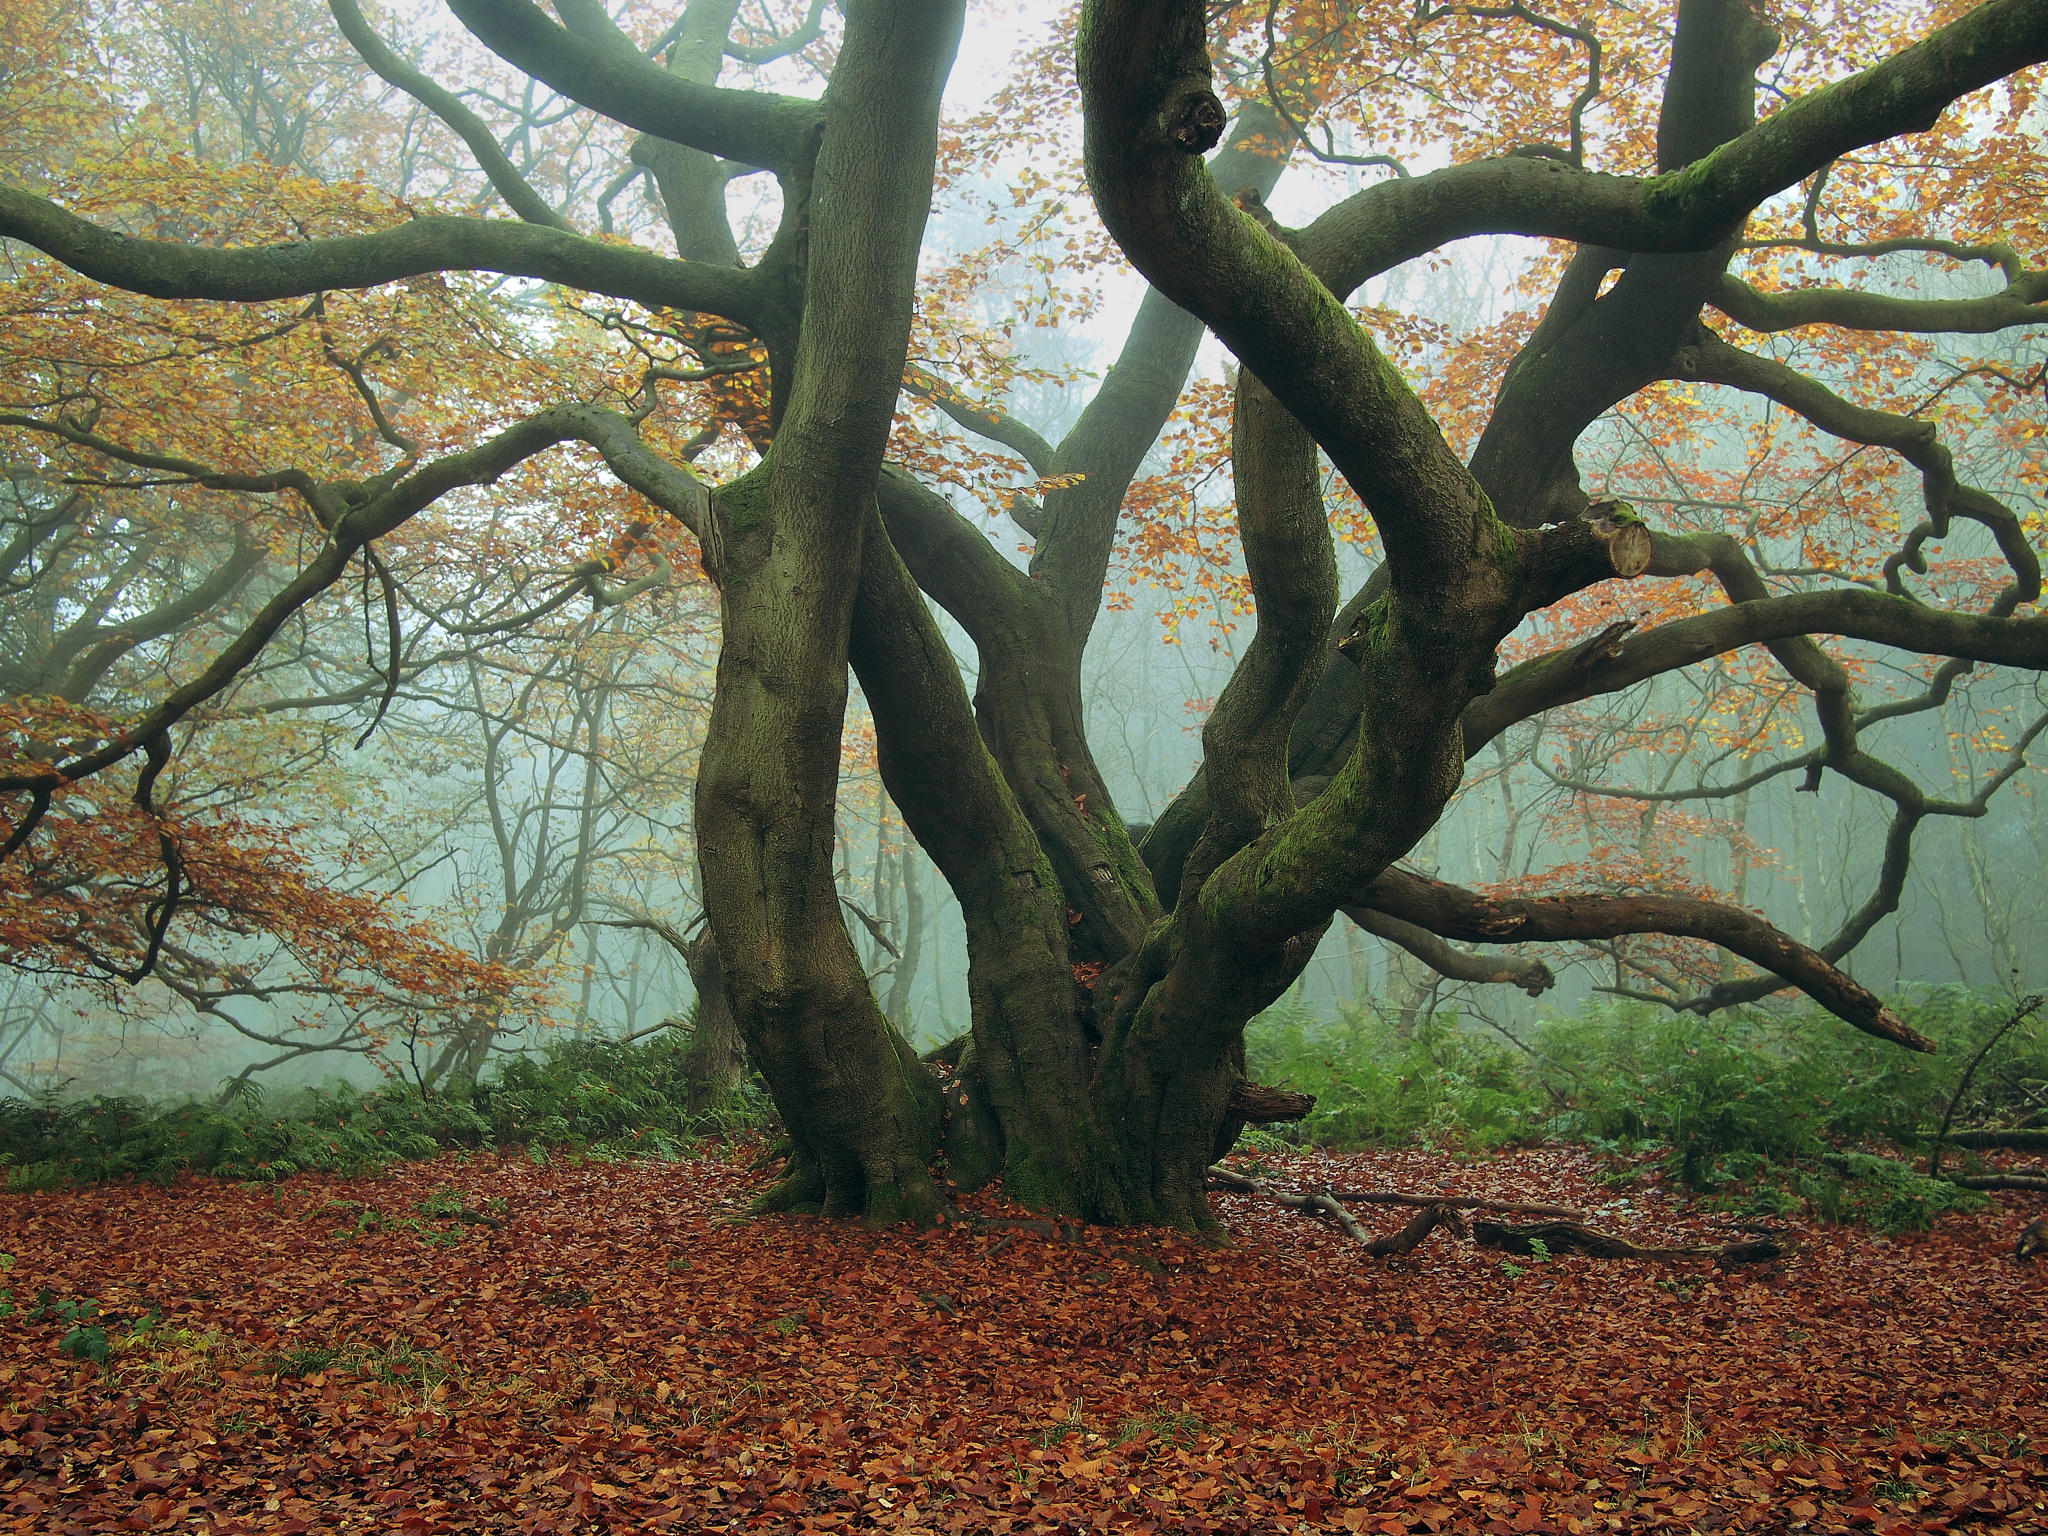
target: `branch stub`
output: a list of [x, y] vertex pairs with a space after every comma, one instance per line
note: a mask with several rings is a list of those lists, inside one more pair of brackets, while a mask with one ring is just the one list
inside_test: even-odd
[[1193, 155], [1205, 154], [1221, 141], [1228, 121], [1223, 106], [1207, 82], [1179, 88], [1169, 96], [1161, 115], [1168, 141], [1176, 150]]

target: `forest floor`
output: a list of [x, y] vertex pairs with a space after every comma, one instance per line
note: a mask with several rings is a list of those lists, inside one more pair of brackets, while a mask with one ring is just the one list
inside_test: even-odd
[[[1245, 1195], [1216, 1197], [1235, 1242], [1221, 1250], [1156, 1232], [1057, 1233], [964, 1223], [910, 1236], [803, 1218], [735, 1220], [760, 1176], [729, 1162], [582, 1164], [450, 1155], [366, 1179], [302, 1176], [274, 1188], [201, 1181], [0, 1197], [0, 1243], [15, 1312], [0, 1321], [0, 1531], [1016, 1531], [2048, 1531], [2048, 1264], [2012, 1261], [2019, 1203], [1900, 1239], [1808, 1225], [1785, 1261], [1723, 1273], [1702, 1261], [1512, 1260], [1438, 1233], [1404, 1259], [1374, 1260], [1328, 1226]], [[1271, 1159], [1273, 1179], [1562, 1203], [1646, 1245], [1732, 1236], [1726, 1223], [1649, 1185], [1616, 1195], [1584, 1151], [1541, 1147], [1478, 1162], [1413, 1151]], [[1364, 1206], [1366, 1225], [1392, 1230], [1400, 1215]]]

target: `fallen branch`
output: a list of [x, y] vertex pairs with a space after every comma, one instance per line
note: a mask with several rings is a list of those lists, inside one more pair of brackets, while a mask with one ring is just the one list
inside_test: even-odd
[[1331, 1187], [1325, 1192], [1342, 1202], [1403, 1205], [1428, 1207], [1437, 1206], [1458, 1210], [1493, 1210], [1515, 1214], [1556, 1218], [1568, 1221], [1584, 1221], [1584, 1213], [1578, 1210], [1546, 1204], [1492, 1200], [1487, 1198], [1444, 1195], [1423, 1195], [1384, 1191], [1340, 1190]]
[[1772, 1235], [1723, 1244], [1668, 1247], [1643, 1246], [1574, 1221], [1552, 1221], [1522, 1227], [1477, 1220], [1472, 1227], [1473, 1240], [1478, 1246], [1523, 1255], [1577, 1253], [1592, 1257], [1642, 1260], [1711, 1259], [1724, 1268], [1773, 1260], [1785, 1255], [1785, 1245]]
[[1987, 1129], [1952, 1131], [1942, 1139], [1949, 1145], [1972, 1150], [2004, 1149], [2048, 1151], [2048, 1127]]
[[1943, 1174], [1942, 1179], [1960, 1187], [1978, 1190], [2009, 1190], [2048, 1191], [2048, 1176], [2032, 1174], [2001, 1174], [1971, 1175]]
[[[1326, 1190], [1315, 1194], [1295, 1193], [1219, 1166], [1208, 1169], [1209, 1187], [1261, 1196], [1291, 1209], [1334, 1220], [1373, 1257], [1407, 1254], [1439, 1226], [1449, 1227], [1457, 1237], [1470, 1236], [1479, 1246], [1520, 1254], [1582, 1254], [1594, 1257], [1657, 1260], [1706, 1258], [1726, 1269], [1783, 1257], [1786, 1246], [1773, 1235], [1724, 1244], [1680, 1247], [1645, 1247], [1585, 1225], [1580, 1213], [1538, 1204], [1494, 1201], [1479, 1197], [1410, 1195], [1395, 1192]], [[1372, 1239], [1340, 1201], [1420, 1206], [1418, 1212], [1399, 1232]], [[1521, 1227], [1483, 1220], [1467, 1225], [1459, 1210], [1479, 1208], [1560, 1218]]]
[[1208, 1175], [1211, 1186], [1243, 1193], [1256, 1194], [1292, 1209], [1296, 1209], [1333, 1220], [1349, 1236], [1370, 1248], [1374, 1240], [1348, 1211], [1328, 1194], [1305, 1195], [1285, 1191], [1269, 1183], [1219, 1168], [1211, 1168]]
[[1957, 1111], [1978, 1067], [1986, 1056], [2006, 1034], [2041, 1008], [2048, 999], [2038, 992], [2020, 999], [2014, 1012], [1974, 1052], [1960, 1076], [1941, 1121], [1928, 1155], [1927, 1176], [1931, 1178], [1939, 1175], [1943, 1142], [1949, 1135]]
[[1246, 1081], [1233, 1085], [1226, 1107], [1227, 1114], [1251, 1124], [1268, 1124], [1299, 1121], [1312, 1111], [1316, 1102], [1315, 1095], [1272, 1087]]
[[1365, 1253], [1375, 1257], [1396, 1256], [1408, 1253], [1438, 1226], [1448, 1227], [1456, 1237], [1468, 1236], [1464, 1219], [1454, 1211], [1442, 1205], [1431, 1205], [1417, 1213], [1400, 1231], [1365, 1243]]

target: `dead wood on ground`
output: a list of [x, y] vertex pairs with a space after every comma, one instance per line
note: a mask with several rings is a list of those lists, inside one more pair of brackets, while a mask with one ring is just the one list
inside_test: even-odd
[[[1470, 1236], [1479, 1246], [1522, 1255], [1578, 1254], [1599, 1258], [1648, 1260], [1709, 1259], [1724, 1268], [1771, 1261], [1784, 1256], [1787, 1247], [1778, 1236], [1769, 1234], [1722, 1244], [1669, 1247], [1645, 1246], [1586, 1225], [1579, 1213], [1552, 1206], [1480, 1198], [1349, 1191], [1296, 1192], [1218, 1166], [1209, 1170], [1210, 1187], [1258, 1196], [1335, 1223], [1374, 1257], [1407, 1254], [1439, 1226], [1449, 1227], [1457, 1237]], [[1421, 1206], [1409, 1223], [1397, 1232], [1373, 1239], [1341, 1202], [1349, 1201]], [[1559, 1218], [1522, 1226], [1478, 1219], [1468, 1227], [1459, 1210], [1478, 1208]]]
[[1785, 1255], [1785, 1245], [1777, 1236], [1767, 1235], [1716, 1245], [1643, 1246], [1616, 1234], [1600, 1231], [1580, 1222], [1554, 1221], [1518, 1226], [1478, 1220], [1472, 1226], [1473, 1242], [1482, 1247], [1522, 1255], [1575, 1253], [1598, 1258], [1650, 1260], [1710, 1259], [1725, 1268], [1773, 1260]]

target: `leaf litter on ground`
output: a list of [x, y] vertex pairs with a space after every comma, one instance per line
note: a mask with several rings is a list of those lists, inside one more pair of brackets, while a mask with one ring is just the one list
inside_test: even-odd
[[[0, 1319], [0, 1530], [11, 1532], [1171, 1531], [1175, 1532], [2048, 1531], [2042, 1265], [2014, 1264], [2009, 1234], [2030, 1211], [1951, 1216], [1913, 1238], [1802, 1225], [1789, 1258], [1762, 1269], [1503, 1256], [1438, 1234], [1405, 1259], [1372, 1260], [1333, 1228], [1247, 1195], [1217, 1195], [1227, 1248], [1160, 1231], [1037, 1229], [994, 1199], [934, 1231], [904, 1234], [800, 1217], [741, 1219], [761, 1177], [736, 1161], [550, 1164], [497, 1155], [443, 1157], [362, 1179], [306, 1175], [272, 1188], [198, 1180], [0, 1197], [7, 1317]], [[1371, 1188], [1558, 1203], [1647, 1244], [1723, 1239], [1728, 1223], [1650, 1184], [1616, 1194], [1588, 1152], [1547, 1146], [1473, 1162], [1424, 1151], [1264, 1155], [1260, 1175], [1301, 1188]], [[87, 1299], [109, 1345], [104, 1363], [62, 1346]], [[1365, 1225], [1388, 1231], [1407, 1213], [1365, 1206]]]

